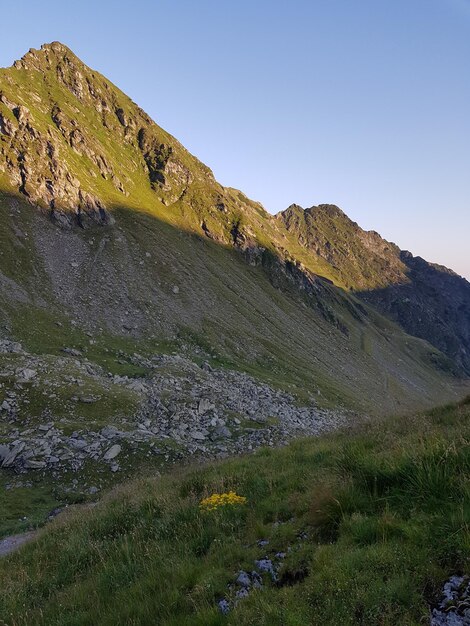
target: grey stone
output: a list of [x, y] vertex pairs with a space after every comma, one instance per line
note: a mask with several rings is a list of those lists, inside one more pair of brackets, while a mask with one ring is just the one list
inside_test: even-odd
[[146, 392], [146, 388], [145, 384], [140, 381], [136, 380], [129, 382], [127, 386], [132, 390], [137, 392], [142, 393]]
[[235, 595], [235, 596], [237, 599], [241, 599], [245, 598], [249, 595], [249, 591], [248, 588], [244, 587], [243, 587], [237, 591]]
[[29, 382], [30, 381], [37, 376], [37, 371], [29, 368], [23, 368], [16, 371], [17, 379], [19, 383]]
[[470, 599], [470, 579], [465, 576], [452, 576], [444, 585], [440, 604], [432, 610], [430, 622], [431, 626], [470, 626], [470, 611], [467, 607]]
[[199, 400], [198, 407], [198, 411], [199, 415], [203, 415], [209, 411], [214, 409], [215, 408], [212, 402], [207, 399], [202, 398], [204, 399]]
[[202, 441], [206, 439], [206, 436], [200, 431], [192, 431], [190, 434], [193, 439]]
[[4, 339], [0, 339], [0, 354], [16, 353], [18, 354], [23, 352], [22, 347], [20, 343]]
[[1, 444], [0, 445], [0, 462], [1, 462], [6, 458], [9, 453], [10, 450], [8, 446]]
[[62, 352], [63, 352], [72, 356], [78, 357], [83, 355], [82, 351], [78, 350], [79, 349], [64, 347], [66, 348], [62, 348]]
[[70, 439], [69, 441], [69, 445], [73, 448], [79, 450], [83, 449], [87, 446], [87, 442], [85, 440], [81, 439]]
[[112, 424], [101, 429], [101, 435], [106, 438], [110, 439], [116, 437], [121, 432], [114, 426]]
[[269, 559], [260, 559], [262, 560], [257, 560], [256, 559], [255, 564], [259, 571], [267, 573], [271, 573], [274, 572], [274, 567], [272, 561]]
[[219, 610], [220, 610], [222, 614], [227, 615], [230, 611], [230, 606], [229, 602], [225, 599], [221, 599], [218, 603]]
[[25, 461], [24, 466], [25, 468], [30, 469], [42, 469], [46, 467], [46, 462], [44, 461], [37, 460], [31, 459], [29, 459]]
[[22, 452], [25, 447], [25, 442], [19, 442], [10, 449], [8, 453], [4, 458], [2, 463], [2, 467], [8, 467], [12, 466], [15, 461], [20, 453]]
[[118, 444], [116, 444], [107, 450], [103, 457], [103, 460], [107, 461], [113, 459], [119, 455], [122, 449], [122, 447]]
[[217, 437], [224, 438], [228, 438], [232, 436], [232, 434], [229, 428], [223, 425], [220, 425], [215, 428], [214, 432]]
[[251, 581], [250, 577], [248, 573], [242, 570], [243, 571], [240, 571], [236, 580], [237, 584], [241, 586], [242, 587], [250, 587], [251, 585]]

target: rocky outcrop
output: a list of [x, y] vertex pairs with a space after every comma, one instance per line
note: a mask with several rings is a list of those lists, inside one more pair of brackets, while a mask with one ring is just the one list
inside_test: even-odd
[[189, 169], [182, 164], [175, 156], [173, 148], [169, 145], [161, 142], [151, 128], [142, 127], [138, 132], [138, 144], [144, 158], [148, 171], [149, 180], [154, 190], [159, 189], [168, 193], [168, 196], [162, 198], [165, 204], [172, 204], [183, 197], [193, 180], [193, 177]]
[[[27, 96], [32, 105], [28, 108], [22, 104], [21, 84], [16, 83], [13, 70], [0, 70], [0, 171], [6, 174], [13, 188], [23, 194], [33, 203], [51, 210], [53, 218], [61, 225], [96, 223], [108, 225], [111, 221], [107, 205], [112, 197], [112, 204], [120, 204], [119, 195], [124, 199], [129, 196], [133, 174], [146, 168], [149, 182], [163, 204], [170, 205], [182, 198], [195, 178], [193, 170], [199, 171], [199, 177], [212, 179], [212, 173], [184, 150], [175, 140], [158, 128], [146, 114], [107, 81], [85, 66], [65, 45], [55, 42], [29, 52], [14, 65], [14, 69], [30, 75], [31, 91]], [[58, 86], [68, 92], [58, 103], [51, 95]], [[124, 164], [121, 142], [129, 147]], [[185, 162], [192, 162], [192, 170]], [[100, 178], [107, 183], [103, 188]]]
[[[11, 111], [13, 117], [8, 117], [6, 113], [0, 113], [0, 155], [1, 167], [14, 186], [33, 203], [50, 210], [51, 216], [61, 224], [77, 224], [83, 227], [86, 222], [109, 223], [111, 218], [104, 205], [96, 196], [82, 189], [80, 180], [73, 175], [63, 158], [63, 148], [57, 136], [48, 128], [46, 132], [42, 131], [36, 126], [28, 109], [9, 100], [2, 93], [0, 103]], [[79, 130], [69, 130], [68, 136], [64, 126], [60, 127], [72, 147], [80, 154], [89, 156], [93, 155], [97, 164], [101, 162], [88, 146]], [[59, 108], [54, 106], [52, 116], [60, 126], [62, 120]]]

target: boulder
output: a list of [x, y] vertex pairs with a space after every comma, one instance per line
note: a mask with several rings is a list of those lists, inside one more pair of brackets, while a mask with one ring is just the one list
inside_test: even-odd
[[25, 442], [20, 442], [15, 445], [9, 451], [5, 456], [2, 463], [2, 467], [11, 467], [17, 459], [18, 455], [22, 452], [25, 447]]
[[107, 450], [103, 457], [103, 460], [107, 461], [113, 459], [119, 455], [122, 449], [122, 447], [118, 444], [116, 444]]
[[107, 439], [111, 439], [119, 435], [120, 435], [120, 431], [114, 426], [113, 425], [109, 425], [104, 427], [101, 429], [101, 435]]
[[18, 354], [23, 352], [21, 344], [17, 342], [9, 341], [11, 340], [0, 339], [0, 354], [11, 353], [18, 353]]
[[29, 459], [25, 461], [24, 466], [25, 468], [30, 469], [44, 469], [46, 466], [46, 462], [44, 461], [32, 459]]
[[190, 434], [193, 439], [202, 441], [206, 439], [206, 436], [200, 431], [194, 430], [196, 431], [192, 431]]
[[202, 415], [214, 409], [215, 407], [213, 403], [209, 400], [204, 398], [199, 400], [198, 407], [198, 411], [199, 415]]
[[228, 427], [224, 425], [218, 425], [214, 430], [214, 434], [218, 437], [222, 438], [226, 438], [231, 437], [232, 434]]
[[31, 380], [37, 376], [37, 371], [29, 368], [21, 368], [16, 371], [17, 381], [19, 383], [23, 383], [31, 381]]

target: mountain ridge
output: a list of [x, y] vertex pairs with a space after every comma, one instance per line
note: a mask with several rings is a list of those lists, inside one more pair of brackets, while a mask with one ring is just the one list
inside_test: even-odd
[[[0, 70], [0, 180], [3, 196], [4, 253], [0, 267], [3, 277], [3, 324], [21, 339], [35, 334], [18, 316], [16, 295], [46, 318], [64, 315], [88, 332], [110, 332], [128, 338], [154, 336], [170, 342], [198, 341], [206, 353], [216, 352], [231, 364], [251, 368], [274, 379], [294, 377], [297, 386], [314, 383], [330, 399], [378, 407], [385, 387], [389, 394], [389, 410], [397, 410], [404, 398], [416, 407], [421, 397], [433, 398], [437, 390], [451, 395], [452, 376], [461, 366], [427, 344], [405, 334], [346, 289], [340, 274], [325, 255], [313, 253], [285, 223], [237, 190], [221, 186], [206, 167], [108, 80], [84, 65], [65, 45], [55, 42], [29, 52], [10, 69]], [[375, 379], [376, 390], [364, 397], [369, 379]]]
[[336, 282], [341, 282], [346, 288], [396, 322], [409, 333], [427, 340], [455, 360], [466, 372], [470, 372], [470, 283], [452, 270], [425, 260], [399, 248], [396, 244], [387, 241], [374, 231], [365, 231], [335, 205], [321, 205], [304, 209], [295, 204], [275, 216], [282, 221], [290, 232], [295, 233], [301, 246], [326, 259], [335, 274]]

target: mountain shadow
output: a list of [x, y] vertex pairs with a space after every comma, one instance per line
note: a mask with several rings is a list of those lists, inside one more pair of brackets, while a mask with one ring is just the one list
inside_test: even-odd
[[401, 284], [391, 284], [385, 288], [356, 292], [360, 298], [400, 325], [408, 333], [426, 340], [452, 359], [463, 372], [470, 375], [470, 283], [445, 267], [429, 263], [420, 257], [414, 257], [409, 251], [401, 251], [400, 260], [406, 265], [408, 282]]
[[[106, 347], [120, 341], [131, 351], [144, 343], [150, 349], [165, 350], [231, 368], [242, 369], [271, 384], [315, 398], [324, 405], [341, 405], [371, 413], [397, 413], [431, 405], [444, 398], [450, 400], [462, 394], [461, 383], [453, 376], [451, 363], [427, 342], [411, 337], [369, 307], [337, 287], [319, 280], [310, 284], [307, 277], [292, 279], [292, 269], [274, 257], [261, 255], [259, 264], [239, 251], [188, 230], [176, 227], [149, 213], [121, 207], [111, 209], [113, 224], [60, 227], [19, 196], [2, 194], [0, 198], [0, 335], [23, 341], [26, 347], [40, 353], [60, 353], [64, 347], [77, 348], [106, 365], [109, 358], [120, 358]], [[102, 352], [97, 356], [97, 345], [103, 344]]]
[[470, 283], [447, 268], [426, 261], [400, 249], [397, 245], [382, 238], [377, 232], [364, 230], [335, 205], [324, 204], [303, 209], [296, 204], [275, 216], [297, 240], [301, 247], [300, 251], [315, 259], [322, 275], [327, 275], [337, 284], [352, 292], [398, 324], [408, 333], [426, 340], [446, 354], [463, 373], [470, 374]]

